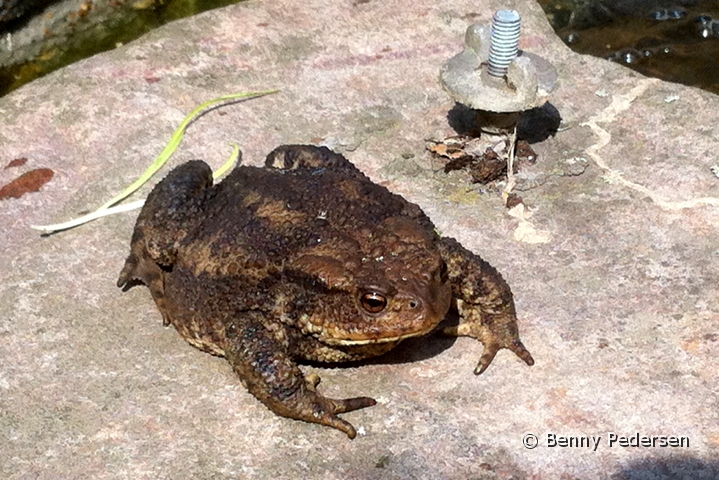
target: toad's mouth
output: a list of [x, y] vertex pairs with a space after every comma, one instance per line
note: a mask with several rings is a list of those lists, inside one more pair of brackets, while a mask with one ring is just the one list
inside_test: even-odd
[[431, 329], [397, 335], [395, 336], [384, 336], [375, 338], [353, 339], [345, 339], [339, 338], [323, 339], [324, 342], [331, 345], [352, 346], [396, 342], [409, 338], [421, 336], [428, 334], [433, 328]]
[[326, 329], [321, 336], [321, 341], [329, 345], [338, 346], [357, 346], [375, 344], [396, 343], [404, 339], [426, 335], [435, 329], [444, 316], [437, 318], [427, 319], [422, 323], [416, 326], [412, 329], [406, 328], [381, 332], [377, 331], [344, 331], [340, 329]]

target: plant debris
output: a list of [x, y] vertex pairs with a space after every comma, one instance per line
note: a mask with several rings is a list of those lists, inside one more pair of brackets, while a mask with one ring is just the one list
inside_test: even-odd
[[[473, 183], [487, 184], [505, 178], [507, 174], [507, 145], [505, 141], [500, 141], [493, 145], [487, 146], [487, 142], [474, 137], [453, 136], [439, 142], [429, 142], [427, 149], [437, 157], [442, 157], [448, 160], [444, 167], [445, 173], [456, 170], [468, 170], [472, 178]], [[536, 163], [537, 156], [527, 141], [519, 140], [515, 152], [516, 157], [513, 173], [517, 173], [521, 167]]]
[[3, 169], [7, 169], [24, 165], [27, 161], [28, 159], [24, 157], [23, 157], [12, 160]]
[[7, 184], [0, 189], [0, 200], [11, 198], [19, 198], [26, 193], [39, 191], [41, 187], [52, 179], [54, 173], [51, 169], [45, 168], [40, 168], [29, 171]]

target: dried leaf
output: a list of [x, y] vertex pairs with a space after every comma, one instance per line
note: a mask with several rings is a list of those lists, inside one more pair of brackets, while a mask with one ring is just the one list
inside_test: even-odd
[[23, 157], [12, 160], [3, 169], [7, 169], [24, 165], [27, 161], [28, 159], [24, 157]]
[[31, 192], [36, 192], [53, 177], [54, 173], [51, 169], [42, 168], [32, 170], [27, 172], [11, 182], [0, 188], [0, 201], [9, 198], [19, 198], [26, 193]]

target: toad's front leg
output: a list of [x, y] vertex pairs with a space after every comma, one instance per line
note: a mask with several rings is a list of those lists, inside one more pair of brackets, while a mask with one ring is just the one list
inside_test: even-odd
[[350, 439], [356, 438], [356, 429], [349, 423], [336, 415], [375, 405], [376, 401], [366, 396], [340, 400], [325, 397], [318, 393], [315, 388], [319, 382], [318, 375], [311, 375], [306, 378], [287, 353], [287, 349], [266, 329], [259, 318], [260, 312], [243, 312], [242, 317], [225, 329], [226, 338], [225, 355], [249, 391], [272, 411], [281, 416], [329, 426], [345, 432]]
[[444, 329], [443, 333], [460, 336], [468, 336], [479, 340], [484, 345], [484, 351], [474, 371], [475, 374], [481, 374], [486, 370], [499, 350], [503, 348], [510, 349], [528, 365], [534, 365], [534, 360], [519, 338], [515, 308], [511, 291], [507, 283], [493, 267], [476, 255], [464, 248], [455, 239], [443, 237], [439, 245], [443, 258], [447, 264], [449, 278], [452, 285], [452, 295], [455, 300], [460, 319], [459, 325]]

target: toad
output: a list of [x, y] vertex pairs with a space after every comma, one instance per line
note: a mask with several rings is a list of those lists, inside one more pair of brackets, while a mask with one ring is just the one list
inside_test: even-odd
[[319, 376], [302, 374], [297, 361], [336, 362], [356, 361], [383, 354], [405, 339], [431, 333], [452, 308], [458, 312], [459, 324], [444, 329], [443, 334], [471, 336], [485, 345], [474, 374], [484, 372], [500, 349], [509, 349], [530, 366], [534, 360], [519, 338], [513, 296], [507, 283], [492, 266], [451, 238], [440, 236], [429, 219], [418, 206], [376, 184], [342, 156], [320, 146], [281, 146], [269, 154], [264, 167], [237, 166], [220, 184], [213, 185], [211, 168], [202, 161], [191, 161], [174, 169], [152, 190], [136, 222], [127, 259], [117, 282], [120, 288], [137, 281], [147, 285], [166, 325], [172, 325], [192, 346], [227, 359], [247, 390], [277, 415], [334, 427], [355, 438], [356, 428], [337, 415], [374, 405], [376, 401], [368, 397], [337, 399], [325, 397], [317, 389]]

